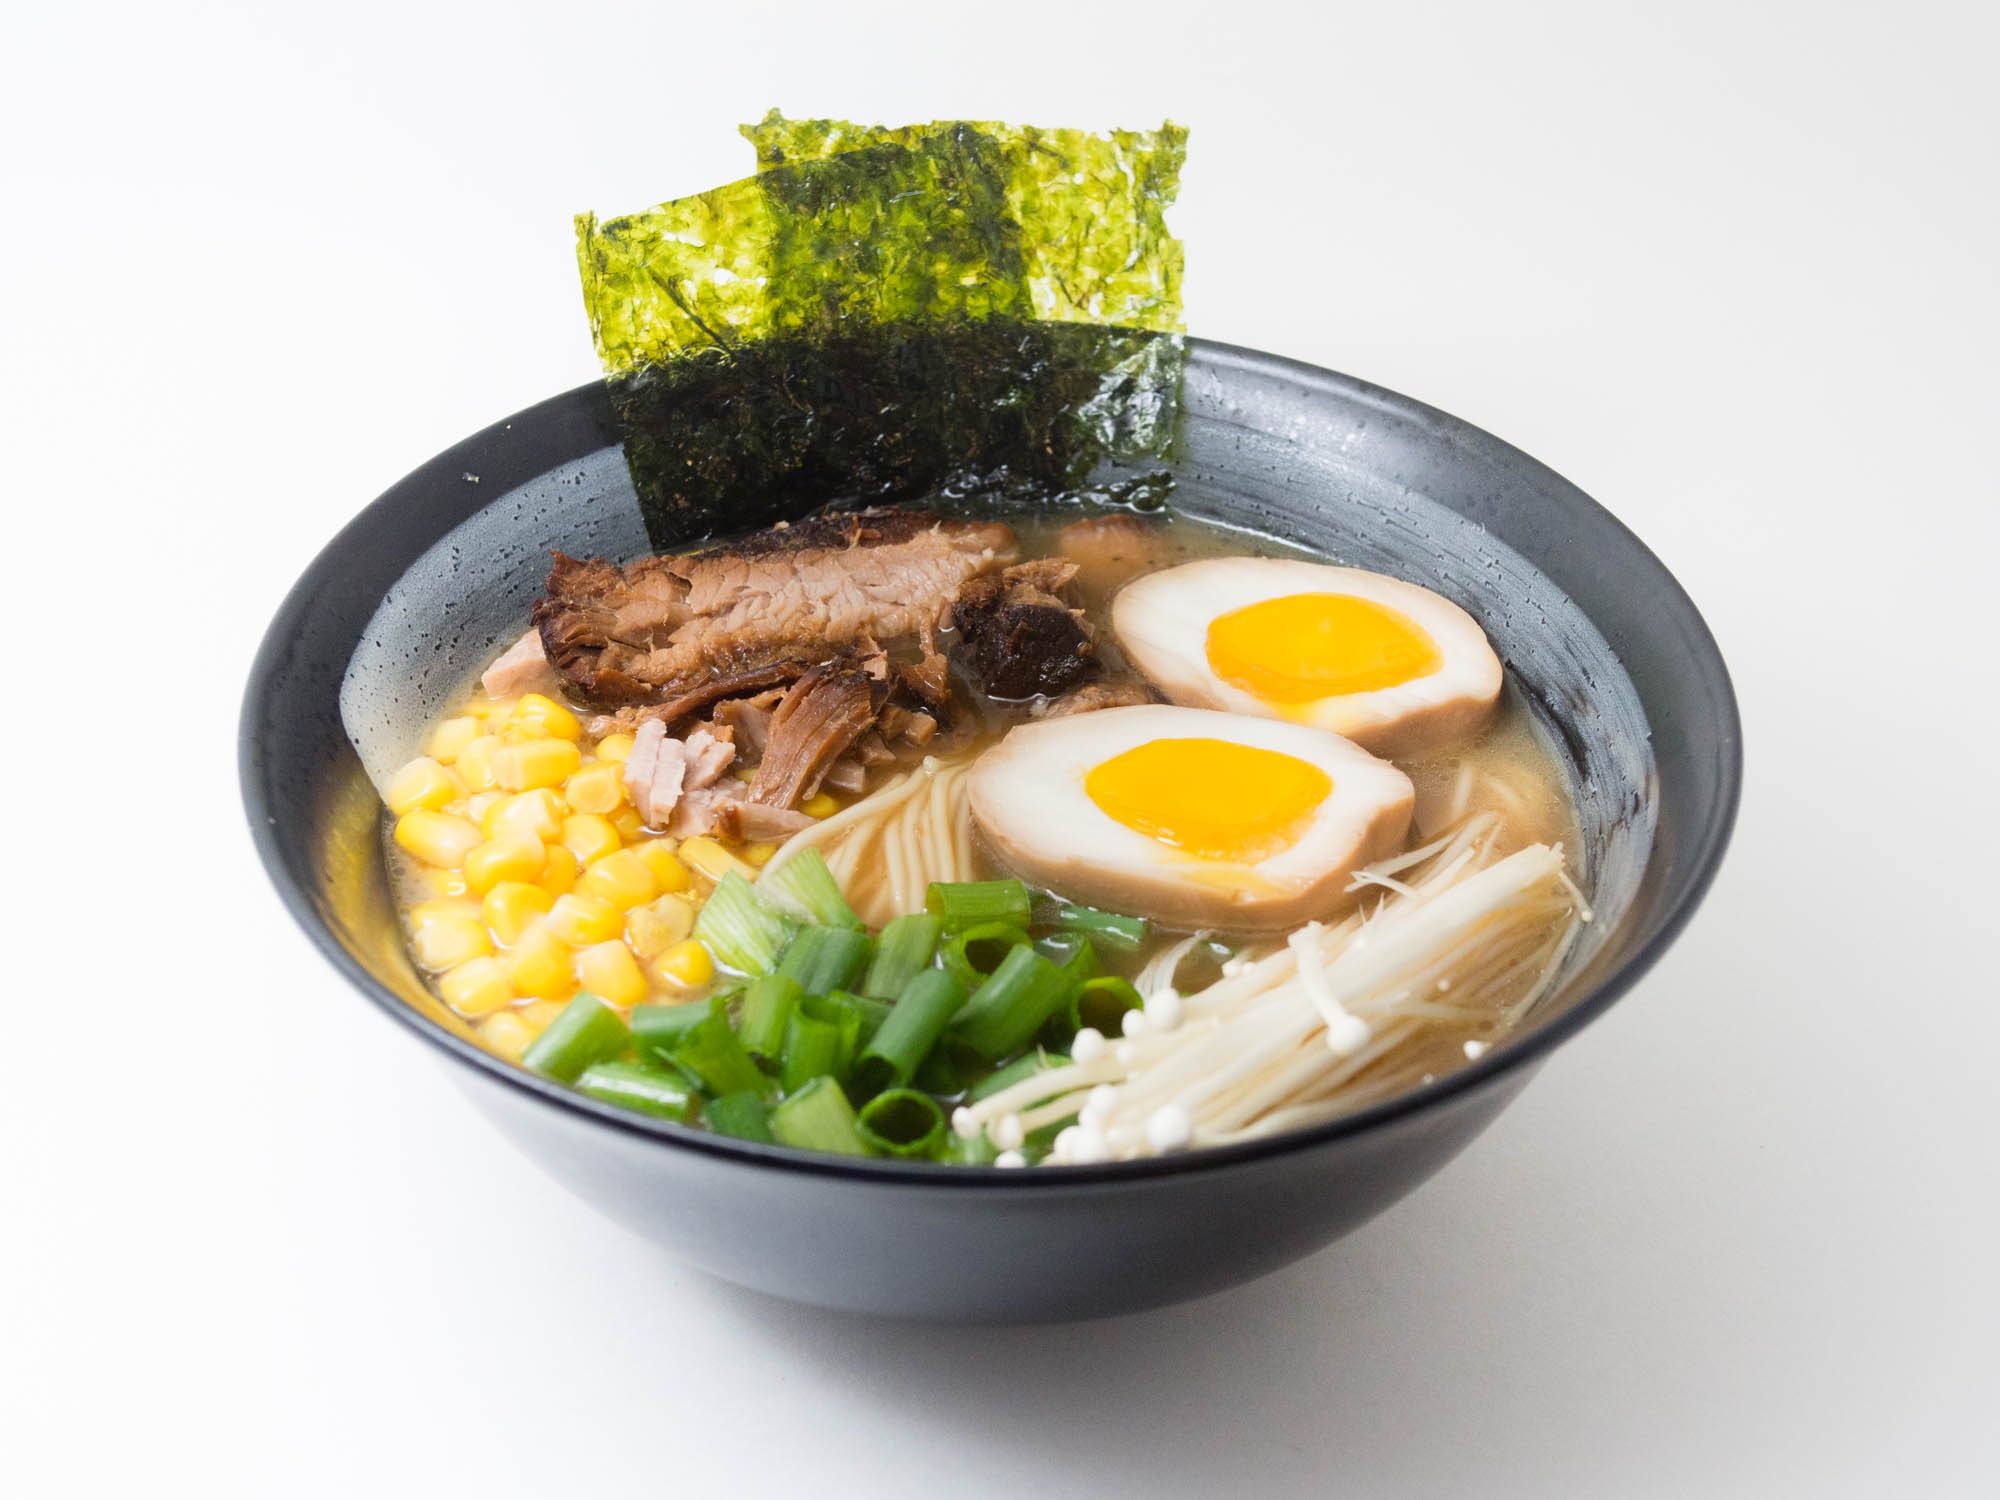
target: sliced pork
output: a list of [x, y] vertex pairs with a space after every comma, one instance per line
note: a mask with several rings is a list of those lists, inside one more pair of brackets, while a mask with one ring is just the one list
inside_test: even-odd
[[[533, 617], [547, 657], [576, 694], [602, 704], [658, 703], [703, 690], [719, 679], [770, 669], [780, 662], [819, 661], [857, 643], [929, 635], [966, 581], [1004, 566], [1015, 557], [1012, 529], [999, 523], [950, 520], [917, 511], [884, 510], [820, 516], [769, 530], [707, 552], [645, 559], [620, 567], [602, 560], [580, 560], [558, 553]], [[707, 701], [750, 690], [732, 687]]]
[[1092, 679], [1100, 669], [1091, 627], [1071, 602], [1070, 587], [1078, 567], [1061, 558], [1043, 558], [970, 579], [959, 592], [953, 607], [953, 622], [970, 650], [974, 669], [988, 694], [1000, 699], [1019, 700], [1060, 693]]
[[863, 669], [842, 660], [818, 666], [792, 686], [772, 716], [762, 762], [750, 790], [750, 800], [768, 806], [790, 808], [817, 791], [828, 768], [874, 723], [877, 714], [876, 685]]
[[560, 678], [546, 656], [539, 631], [531, 628], [505, 652], [482, 674], [481, 685], [488, 697], [498, 699], [533, 692], [553, 694], [561, 690]]

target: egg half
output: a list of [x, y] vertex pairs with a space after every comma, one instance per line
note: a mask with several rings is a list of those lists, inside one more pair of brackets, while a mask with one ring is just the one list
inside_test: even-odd
[[1073, 900], [1182, 927], [1257, 932], [1286, 930], [1347, 905], [1352, 871], [1402, 849], [1415, 797], [1408, 776], [1337, 735], [1280, 720], [1161, 705], [1106, 709], [1017, 726], [974, 765], [968, 783], [972, 819], [1005, 866], [1023, 879]]
[[1114, 629], [1126, 657], [1174, 703], [1287, 720], [1340, 734], [1379, 754], [1406, 756], [1468, 734], [1485, 724], [1502, 690], [1502, 667], [1479, 625], [1462, 608], [1428, 589], [1377, 573], [1292, 559], [1237, 557], [1194, 562], [1143, 576], [1117, 593], [1111, 610]]

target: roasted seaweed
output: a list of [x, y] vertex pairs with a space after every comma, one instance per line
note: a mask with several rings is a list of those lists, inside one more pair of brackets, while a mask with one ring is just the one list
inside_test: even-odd
[[1180, 128], [1103, 136], [956, 122], [888, 130], [823, 121], [788, 122], [775, 114], [745, 131], [759, 151], [758, 176], [622, 219], [576, 221], [585, 299], [649, 532], [660, 545], [728, 521], [750, 527], [830, 499], [899, 499], [949, 486], [998, 482], [1051, 489], [1155, 484], [1174, 437], [1181, 365], [1179, 244], [1165, 230], [1186, 139]]

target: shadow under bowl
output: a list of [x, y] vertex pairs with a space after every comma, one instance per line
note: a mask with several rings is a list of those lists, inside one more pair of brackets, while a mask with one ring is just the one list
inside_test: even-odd
[[1210, 1293], [1295, 1261], [1380, 1212], [1452, 1158], [1512, 1100], [1548, 1055], [1637, 981], [1684, 926], [1714, 875], [1732, 828], [1741, 780], [1740, 727], [1727, 670], [1702, 619], [1669, 572], [1611, 515], [1553, 472], [1488, 434], [1400, 395], [1270, 355], [1190, 340], [1184, 453], [1174, 467], [1177, 511], [1302, 543], [1343, 562], [1395, 573], [1448, 594], [1479, 618], [1565, 765], [1580, 816], [1582, 877], [1599, 915], [1548, 1003], [1501, 1046], [1434, 1083], [1322, 1126], [1243, 1144], [1154, 1160], [1013, 1172], [816, 1156], [744, 1143], [625, 1113], [545, 1082], [486, 1053], [424, 987], [405, 950], [385, 876], [381, 806], [367, 771], [396, 765], [496, 643], [519, 630], [553, 548], [625, 558], [649, 550], [601, 386], [574, 389], [475, 435], [415, 471], [354, 519], [315, 560], [277, 612], [251, 672], [240, 730], [241, 778], [255, 842], [281, 897], [315, 943], [360, 993], [438, 1053], [484, 1113], [559, 1181], [618, 1220], [715, 1275], [789, 1299], [882, 1315], [956, 1321], [1050, 1321], [1121, 1313]]

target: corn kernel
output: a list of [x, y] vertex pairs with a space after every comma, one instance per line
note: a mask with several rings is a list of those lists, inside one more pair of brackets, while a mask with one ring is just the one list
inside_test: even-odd
[[739, 765], [730, 773], [737, 781], [745, 783], [753, 783], [757, 774], [757, 767]]
[[564, 819], [560, 836], [561, 841], [580, 862], [587, 865], [619, 849], [622, 843], [618, 831], [607, 818], [593, 814], [574, 814]]
[[494, 957], [474, 957], [447, 972], [439, 982], [439, 990], [446, 1002], [462, 1015], [479, 1016], [504, 1009], [513, 1004], [515, 996], [506, 967]]
[[540, 841], [554, 841], [560, 836], [563, 813], [562, 800], [551, 790], [545, 788], [502, 797], [490, 806], [481, 819], [481, 826], [489, 839], [497, 839], [508, 833], [530, 834]]
[[616, 937], [622, 929], [623, 919], [618, 909], [597, 898], [579, 894], [558, 896], [539, 925], [565, 942], [579, 948]]
[[519, 1018], [532, 1034], [539, 1034], [560, 1014], [567, 1004], [563, 1001], [537, 999], [530, 1001], [515, 1008], [511, 1013]]
[[776, 853], [779, 846], [774, 843], [760, 843], [746, 846], [741, 853], [741, 858], [751, 866], [760, 868], [768, 863], [772, 856]]
[[737, 858], [712, 837], [700, 836], [685, 840], [679, 845], [678, 856], [683, 863], [689, 866], [712, 882], [719, 882], [725, 874], [734, 871], [748, 878], [754, 877], [754, 869]]
[[831, 793], [821, 792], [799, 804], [799, 810], [805, 814], [816, 819], [823, 819], [832, 815], [840, 810], [841, 804]]
[[434, 731], [431, 739], [430, 754], [438, 762], [449, 765], [457, 760], [465, 748], [480, 734], [480, 723], [475, 717], [462, 716], [442, 721]]
[[515, 1012], [502, 1010], [488, 1016], [475, 1028], [482, 1044], [490, 1051], [510, 1062], [519, 1062], [536, 1034]]
[[627, 914], [624, 927], [625, 940], [639, 957], [647, 959], [657, 958], [690, 935], [695, 915], [692, 904], [682, 896], [667, 894], [647, 905], [636, 908]]
[[604, 856], [583, 872], [578, 888], [583, 894], [596, 897], [623, 911], [651, 900], [658, 893], [656, 881], [646, 862], [634, 850], [624, 849]]
[[481, 843], [480, 829], [466, 819], [428, 809], [418, 808], [403, 814], [396, 824], [394, 836], [398, 845], [415, 857], [431, 865], [447, 868], [460, 866], [470, 851]]
[[413, 885], [428, 893], [428, 898], [441, 899], [452, 899], [465, 897], [468, 893], [462, 870], [426, 866], [410, 872]]
[[538, 884], [553, 897], [565, 894], [574, 887], [581, 866], [576, 854], [562, 844], [551, 844], [545, 850], [545, 861]]
[[409, 915], [413, 926], [420, 927], [430, 922], [445, 918], [460, 918], [478, 921], [483, 919], [479, 902], [460, 898], [437, 898], [418, 902], [410, 908]]
[[627, 759], [634, 745], [634, 735], [620, 733], [607, 735], [596, 744], [595, 753], [599, 761], [608, 762], [622, 762]]
[[399, 769], [390, 779], [383, 797], [391, 811], [399, 815], [417, 808], [440, 809], [456, 799], [458, 794], [455, 782], [443, 766], [428, 756], [420, 756]]
[[687, 939], [670, 949], [655, 963], [655, 971], [668, 981], [686, 987], [696, 987], [707, 983], [714, 976], [713, 962], [705, 946], [697, 940]]
[[511, 880], [498, 883], [486, 894], [481, 910], [481, 917], [495, 940], [503, 945], [512, 946], [530, 923], [550, 910], [555, 897], [537, 885]]
[[560, 739], [541, 739], [526, 743], [502, 745], [493, 752], [491, 761], [494, 777], [501, 788], [512, 791], [558, 786], [580, 766], [581, 758], [576, 744]]
[[494, 806], [505, 799], [506, 794], [490, 790], [474, 793], [467, 798], [465, 806], [465, 815], [484, 829], [484, 820]]
[[616, 762], [599, 761], [584, 767], [570, 777], [565, 786], [563, 796], [569, 808], [575, 813], [604, 815], [612, 812], [625, 800], [622, 766]]
[[622, 941], [608, 941], [584, 949], [576, 955], [576, 974], [581, 987], [616, 1006], [628, 1008], [644, 1000], [648, 992], [647, 981], [631, 951]]
[[635, 808], [627, 804], [619, 807], [610, 817], [610, 822], [623, 839], [635, 839], [646, 830], [644, 820]]
[[575, 988], [572, 950], [543, 920], [522, 933], [507, 955], [506, 962], [509, 981], [520, 994], [542, 999], [565, 999]]
[[543, 844], [532, 834], [510, 833], [480, 844], [465, 855], [464, 868], [468, 886], [473, 890], [483, 894], [502, 881], [532, 881], [540, 874], [545, 857]]
[[651, 871], [659, 889], [665, 892], [687, 891], [693, 880], [686, 866], [675, 854], [672, 840], [651, 838], [635, 846], [637, 853]]
[[496, 736], [482, 735], [470, 741], [459, 753], [453, 767], [471, 792], [489, 791], [499, 786], [493, 770], [493, 756], [504, 746]]
[[530, 693], [521, 698], [508, 716], [509, 724], [533, 725], [539, 735], [574, 742], [582, 736], [582, 725], [567, 707], [542, 694]]
[[412, 937], [411, 944], [419, 964], [427, 970], [436, 971], [452, 969], [472, 959], [488, 956], [493, 949], [486, 930], [478, 921], [460, 917], [437, 918], [417, 928]]

